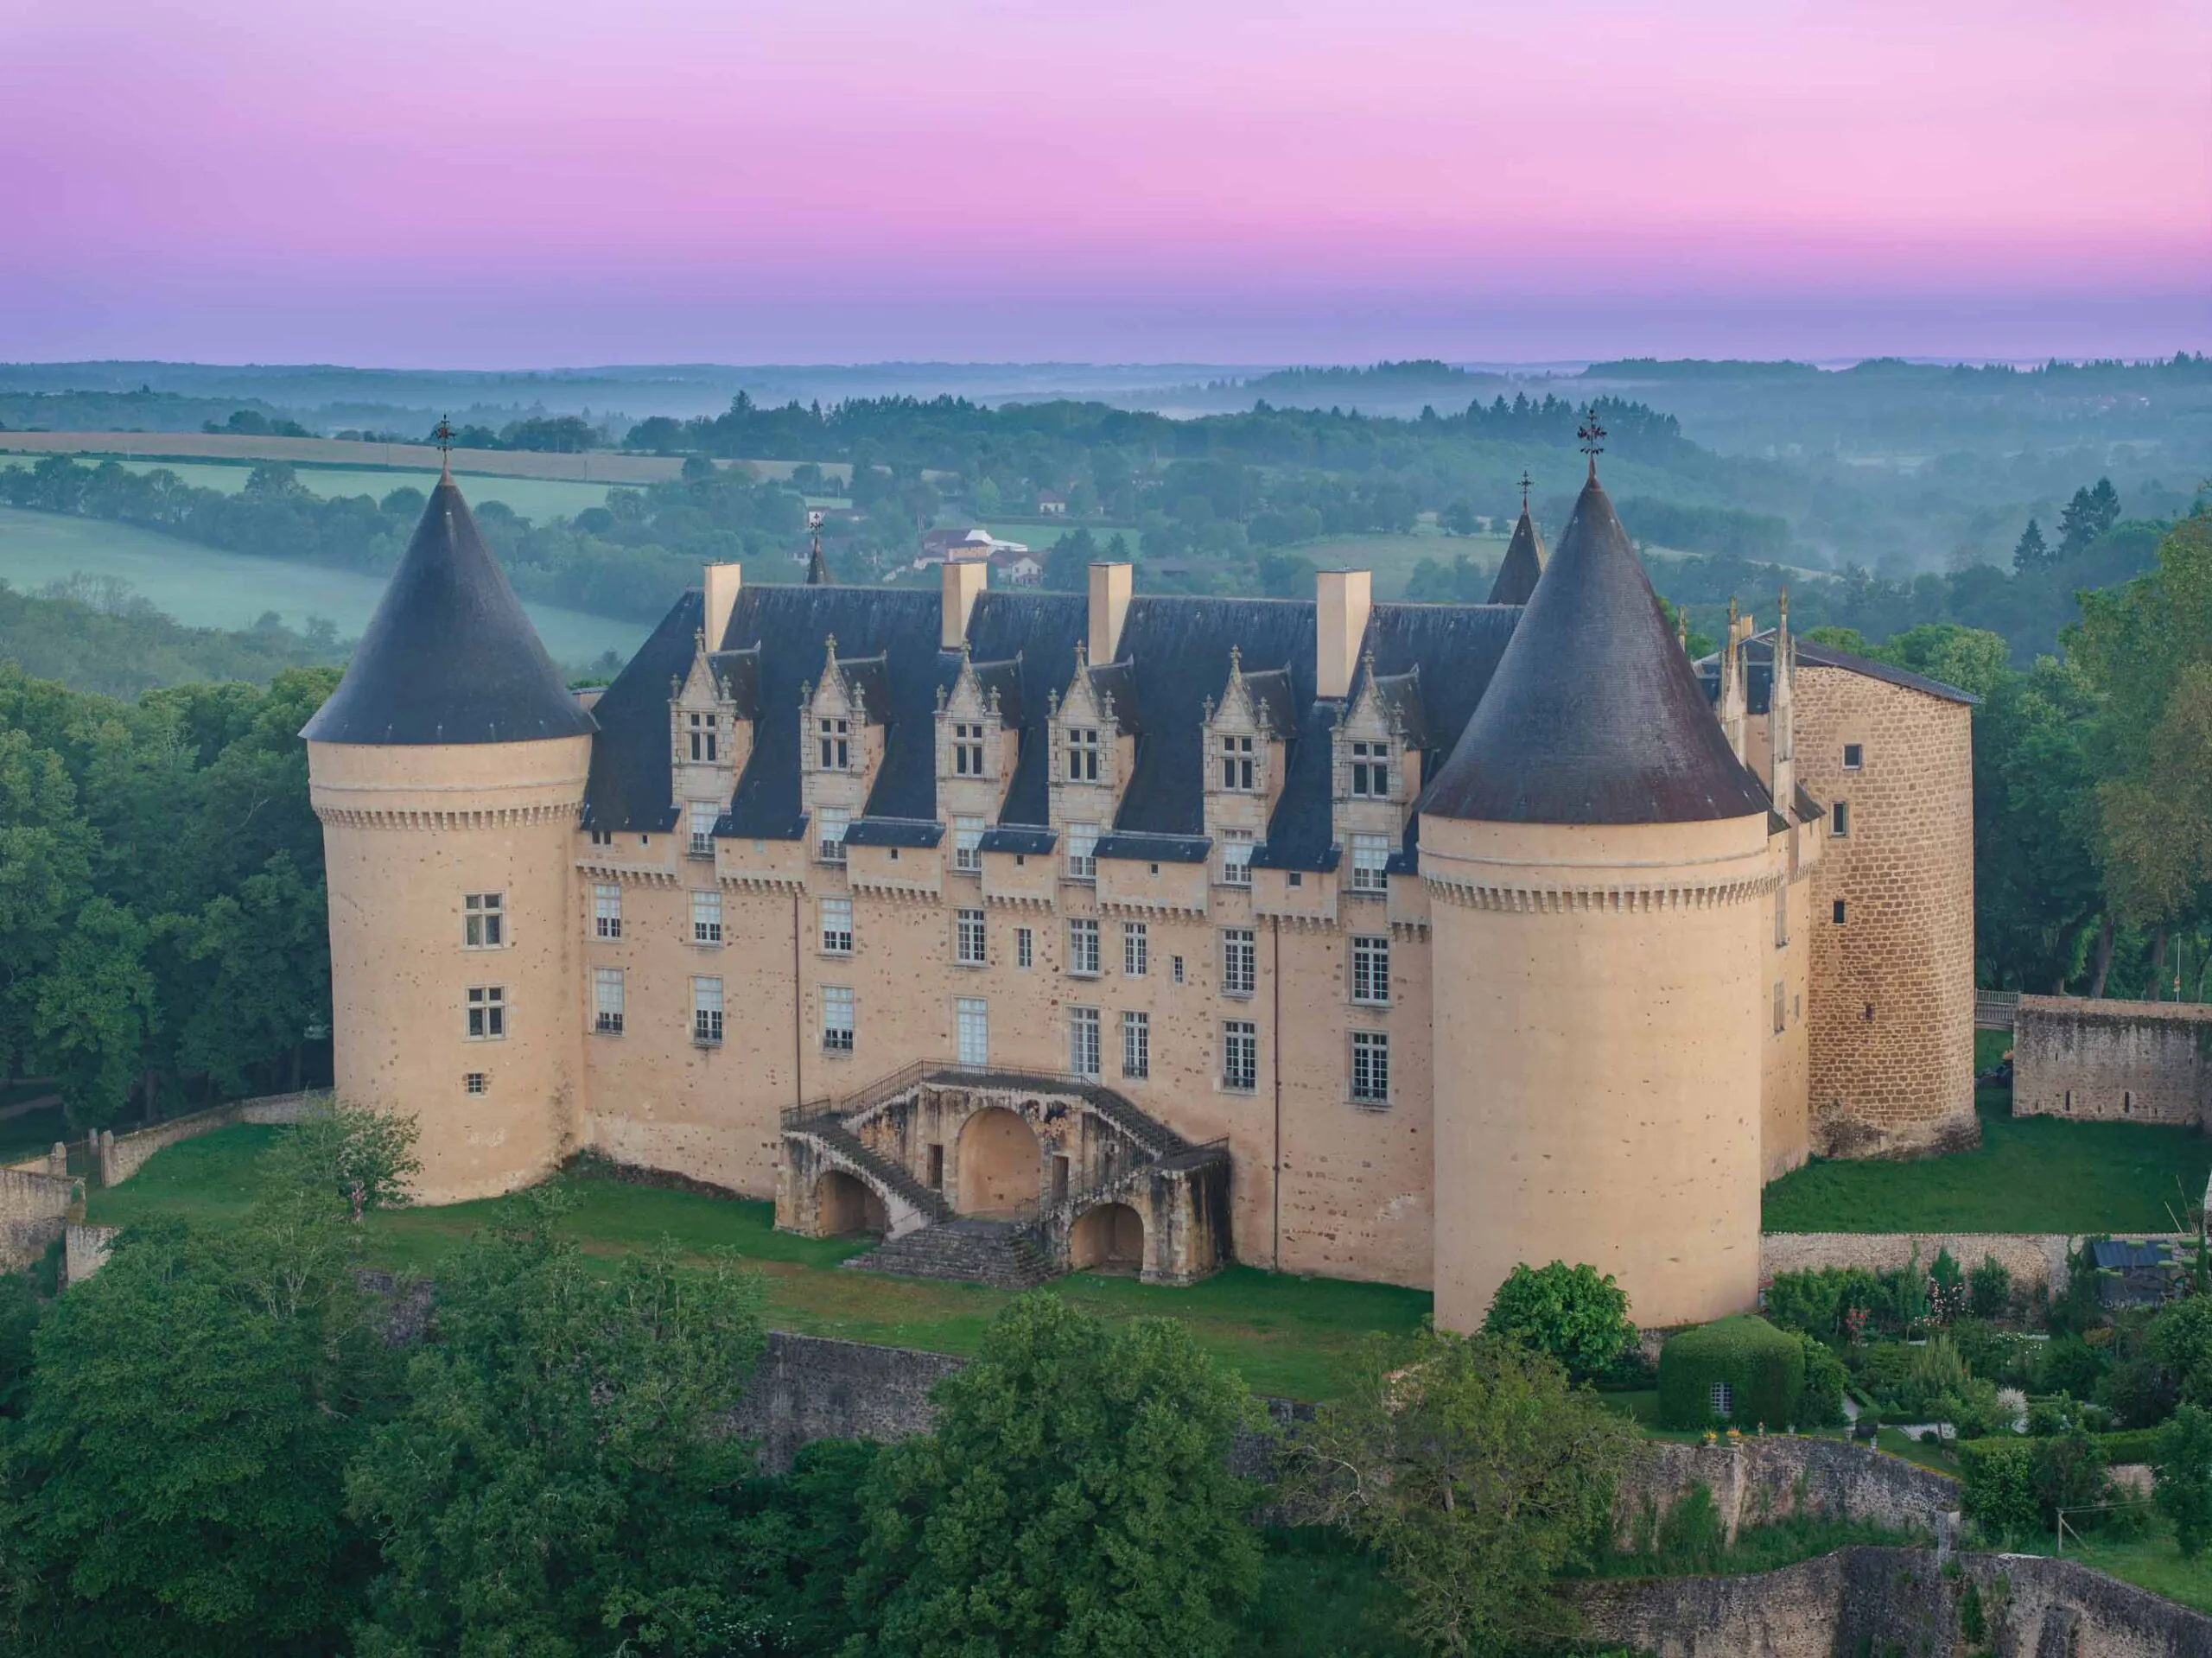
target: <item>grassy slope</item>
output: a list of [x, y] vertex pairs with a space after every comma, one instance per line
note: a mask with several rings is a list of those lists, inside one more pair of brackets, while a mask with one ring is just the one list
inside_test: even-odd
[[2202, 1192], [2212, 1165], [2212, 1143], [2186, 1128], [2011, 1117], [2007, 1094], [1985, 1090], [1978, 1098], [1983, 1143], [1975, 1150], [1941, 1158], [1900, 1163], [1816, 1160], [1765, 1188], [1762, 1223], [1768, 1231], [2146, 1232], [2171, 1230], [2189, 1198]]
[[[728, 1247], [768, 1278], [771, 1323], [786, 1330], [959, 1353], [973, 1352], [991, 1318], [1011, 1299], [1010, 1292], [839, 1270], [838, 1264], [866, 1246], [849, 1242], [817, 1242], [775, 1233], [769, 1204], [720, 1199], [584, 1175], [563, 1180], [575, 1204], [567, 1223], [589, 1253], [612, 1255], [668, 1236], [690, 1254]], [[1186, 1319], [1204, 1345], [1262, 1393], [1310, 1400], [1328, 1394], [1338, 1360], [1370, 1331], [1410, 1331], [1431, 1307], [1428, 1293], [1388, 1286], [1301, 1279], [1236, 1267], [1187, 1290], [1147, 1286], [1127, 1279], [1079, 1274], [1057, 1281], [1059, 1293], [1112, 1318], [1169, 1313]], [[90, 1193], [88, 1219], [111, 1225], [172, 1214], [202, 1222], [234, 1218], [249, 1203], [251, 1160], [278, 1131], [240, 1126], [160, 1153], [126, 1185]], [[480, 1203], [402, 1212], [377, 1219], [372, 1255], [381, 1265], [427, 1272], [491, 1216], [492, 1204]]]

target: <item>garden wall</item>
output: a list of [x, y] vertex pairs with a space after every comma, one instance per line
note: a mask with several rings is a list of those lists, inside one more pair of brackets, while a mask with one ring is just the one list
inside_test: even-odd
[[102, 1185], [112, 1187], [130, 1179], [153, 1155], [170, 1146], [238, 1123], [281, 1124], [297, 1122], [327, 1096], [308, 1093], [294, 1093], [232, 1102], [154, 1125], [118, 1136], [104, 1130], [99, 1139], [99, 1154]]
[[[1767, 1233], [1762, 1237], [1761, 1280], [1764, 1285], [1778, 1274], [1834, 1267], [1861, 1267], [1877, 1272], [1903, 1268], [1910, 1262], [1916, 1248], [1923, 1267], [1931, 1265], [1940, 1249], [1947, 1248], [1963, 1272], [1970, 1273], [1988, 1255], [2007, 1267], [2016, 1290], [2043, 1283], [2055, 1298], [2066, 1293], [2069, 1255], [2080, 1247], [2082, 1238], [2063, 1235], [1907, 1233]], [[2166, 1238], [2194, 1243], [2194, 1235], [2129, 1233], [2130, 1237]]]
[[62, 1236], [69, 1210], [79, 1193], [79, 1182], [50, 1173], [17, 1168], [0, 1169], [0, 1270], [20, 1271], [35, 1262], [55, 1239]]
[[2014, 1039], [2013, 1114], [2050, 1115], [2079, 1119], [2205, 1126], [2212, 1103], [2212, 1006], [2023, 995]]
[[1763, 1524], [1802, 1514], [1867, 1521], [1948, 1540], [1955, 1528], [1960, 1487], [1950, 1478], [1891, 1455], [1839, 1440], [1770, 1435], [1708, 1445], [1656, 1441], [1648, 1458], [1618, 1484], [1614, 1511], [1616, 1545], [1632, 1547], [1639, 1522], [1647, 1512], [1655, 1522], [1697, 1483], [1710, 1489], [1731, 1546], [1741, 1528]]
[[79, 1282], [95, 1274], [106, 1261], [110, 1245], [121, 1229], [114, 1226], [72, 1223], [67, 1227], [62, 1282], [65, 1287]]
[[1599, 1580], [1571, 1585], [1566, 1591], [1581, 1607], [1589, 1636], [1670, 1658], [1853, 1658], [1872, 1652], [1911, 1658], [1936, 1658], [1961, 1649], [1961, 1606], [1971, 1585], [1988, 1632], [1973, 1648], [2016, 1658], [2212, 1658], [2212, 1619], [2071, 1562], [2018, 1555], [1955, 1554], [1955, 1573], [1945, 1572], [1932, 1551], [1853, 1547], [1777, 1572], [1755, 1576]]

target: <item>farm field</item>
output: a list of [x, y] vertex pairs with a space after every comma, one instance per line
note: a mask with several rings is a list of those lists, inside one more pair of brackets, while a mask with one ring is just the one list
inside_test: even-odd
[[[0, 507], [0, 580], [27, 592], [78, 572], [119, 579], [161, 610], [186, 625], [240, 630], [270, 610], [296, 628], [312, 616], [327, 617], [345, 638], [359, 637], [385, 591], [382, 578], [227, 552], [107, 521]], [[626, 657], [648, 631], [640, 625], [534, 603], [524, 607], [554, 659], [573, 664], [588, 663], [610, 649]]]
[[[975, 1351], [989, 1321], [1013, 1297], [1009, 1291], [842, 1270], [838, 1264], [867, 1247], [855, 1241], [812, 1241], [775, 1233], [771, 1204], [633, 1185], [582, 1170], [559, 1178], [573, 1204], [565, 1223], [588, 1254], [609, 1257], [670, 1237], [690, 1255], [727, 1247], [767, 1279], [769, 1324], [795, 1331], [963, 1354]], [[1054, 1280], [1058, 1293], [1112, 1319], [1161, 1313], [1184, 1318], [1202, 1343], [1262, 1393], [1308, 1400], [1333, 1392], [1337, 1363], [1373, 1330], [1409, 1333], [1431, 1308], [1428, 1293], [1389, 1286], [1294, 1278], [1235, 1267], [1186, 1290], [1144, 1286], [1131, 1279], [1078, 1274]], [[251, 1204], [253, 1159], [277, 1136], [276, 1129], [238, 1126], [162, 1151], [128, 1184], [88, 1193], [88, 1220], [116, 1225], [172, 1215], [204, 1223], [236, 1217]], [[376, 1216], [370, 1254], [376, 1265], [426, 1273], [492, 1217], [494, 1204], [480, 1202]]]
[[1325, 537], [1283, 548], [1282, 553], [1307, 559], [1319, 569], [1338, 568], [1367, 569], [1373, 572], [1373, 596], [1378, 600], [1401, 600], [1417, 565], [1426, 557], [1447, 566], [1460, 555], [1492, 571], [1502, 558], [1507, 543], [1505, 537], [1456, 536], [1416, 531], [1410, 534], [1374, 534]]
[[[537, 520], [567, 516], [604, 504], [608, 486], [603, 484], [495, 476], [461, 472], [455, 478], [473, 506], [499, 500], [522, 517]], [[378, 500], [393, 490], [409, 485], [427, 493], [440, 476], [435, 469], [343, 468], [302, 466], [295, 473], [302, 486], [324, 499], [367, 495]], [[234, 493], [242, 491], [254, 467], [251, 461], [171, 461], [157, 460], [126, 460], [117, 463], [139, 474], [165, 468], [190, 486]], [[35, 457], [0, 454], [0, 467], [34, 464]]]
[[1102, 551], [1115, 534], [1123, 535], [1133, 552], [1141, 531], [1133, 524], [1103, 524], [1094, 522], [1061, 519], [1032, 520], [993, 519], [985, 526], [995, 537], [1023, 543], [1040, 554], [1077, 529], [1088, 528]]

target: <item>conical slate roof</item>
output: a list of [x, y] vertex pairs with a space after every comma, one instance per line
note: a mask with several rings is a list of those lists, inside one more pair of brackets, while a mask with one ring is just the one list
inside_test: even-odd
[[812, 545], [804, 585], [816, 587], [835, 585], [833, 579], [817, 539]]
[[1524, 503], [1521, 514], [1496, 577], [1487, 603], [1522, 606], [1529, 601], [1544, 567], [1544, 549]]
[[476, 526], [460, 490], [448, 475], [434, 488], [416, 530], [338, 688], [302, 731], [309, 741], [359, 745], [480, 744], [569, 737], [591, 732], [595, 723], [568, 689]]
[[1767, 793], [1732, 753], [1606, 496], [1592, 475], [1539, 581], [1486, 690], [1449, 758], [1419, 804], [1422, 814], [1478, 821], [1580, 824], [1679, 823], [1724, 819], [1768, 812]]

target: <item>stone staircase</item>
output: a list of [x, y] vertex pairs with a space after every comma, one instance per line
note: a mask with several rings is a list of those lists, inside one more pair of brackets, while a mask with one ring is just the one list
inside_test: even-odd
[[951, 1219], [954, 1212], [944, 1195], [912, 1175], [906, 1167], [872, 1151], [860, 1139], [830, 1120], [810, 1122], [794, 1132], [807, 1134], [840, 1158], [880, 1183], [938, 1225]]
[[942, 1221], [886, 1242], [875, 1249], [842, 1262], [846, 1267], [912, 1277], [965, 1281], [1011, 1289], [1027, 1289], [1056, 1276], [1059, 1270], [1039, 1242], [1033, 1223], [965, 1216]]

